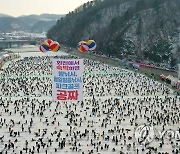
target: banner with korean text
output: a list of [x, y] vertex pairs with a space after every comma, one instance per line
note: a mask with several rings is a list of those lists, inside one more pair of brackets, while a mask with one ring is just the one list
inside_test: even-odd
[[52, 96], [54, 101], [82, 101], [83, 99], [83, 74], [84, 68], [83, 59], [53, 59], [53, 77], [52, 92]]

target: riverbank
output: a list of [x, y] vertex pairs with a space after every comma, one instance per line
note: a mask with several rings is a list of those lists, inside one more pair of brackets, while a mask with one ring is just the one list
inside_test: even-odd
[[[132, 71], [137, 71], [135, 72], [148, 76], [146, 77], [152, 78], [157, 81], [161, 83], [165, 84], [170, 88], [174, 90], [178, 95], [180, 95], [180, 91], [173, 87], [169, 84], [167, 84], [163, 81], [160, 79], [160, 75], [163, 74], [167, 76], [169, 75], [172, 76], [177, 77], [177, 72], [174, 72], [166, 70], [150, 68], [144, 67], [140, 67], [138, 70], [131, 67], [126, 67], [125, 69]], [[79, 57], [88, 59], [96, 61], [100, 61], [100, 62], [108, 64], [112, 66], [116, 67], [123, 67], [121, 66], [120, 66], [120, 62], [119, 59], [109, 58], [111, 57], [106, 57], [101, 55], [85, 53], [80, 52], [77, 50], [73, 50], [68, 52], [67, 51], [66, 49], [63, 49], [63, 52], [67, 52], [67, 53], [72, 54]]]

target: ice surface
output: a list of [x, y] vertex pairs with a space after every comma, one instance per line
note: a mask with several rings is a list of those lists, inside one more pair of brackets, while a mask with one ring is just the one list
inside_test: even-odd
[[[173, 91], [164, 85], [137, 73], [126, 70], [87, 60], [85, 60], [84, 85], [84, 102], [52, 102], [51, 93], [51, 78], [52, 70], [51, 63], [53, 55], [66, 56], [68, 54], [61, 52], [54, 53], [52, 52], [46, 53], [36, 52], [20, 53], [22, 59], [7, 63], [1, 73], [0, 85], [1, 89], [0, 94], [0, 150], [3, 153], [25, 153], [27, 147], [27, 153], [36, 153], [47, 154], [82, 153], [86, 154], [91, 153], [101, 153], [106, 154], [123, 152], [128, 154], [145, 153], [156, 153], [152, 149], [150, 152], [149, 148], [157, 148], [157, 152], [166, 152], [170, 154], [174, 152], [179, 153], [179, 140], [172, 138], [170, 141], [166, 135], [163, 137], [164, 143], [162, 147], [158, 147], [163, 140], [155, 140], [145, 146], [138, 143], [134, 135], [137, 126], [143, 124], [153, 124], [156, 130], [163, 131], [163, 124], [166, 130], [180, 131], [179, 124], [180, 117], [179, 112], [180, 102], [180, 98], [174, 95]], [[65, 141], [65, 147], [58, 146]], [[10, 143], [14, 144], [14, 150], [13, 148]], [[36, 57], [34, 58], [24, 58], [26, 57]], [[38, 144], [40, 148], [38, 152]], [[7, 143], [7, 148], [4, 147]]]

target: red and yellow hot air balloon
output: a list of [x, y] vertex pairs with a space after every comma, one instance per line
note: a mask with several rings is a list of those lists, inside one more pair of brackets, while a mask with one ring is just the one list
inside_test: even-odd
[[50, 47], [50, 44], [54, 41], [52, 39], [48, 39], [44, 42], [47, 42], [49, 45]]
[[85, 41], [81, 41], [79, 42], [77, 47], [79, 51], [83, 52], [87, 52], [89, 49], [89, 48], [86, 42]]
[[59, 50], [60, 46], [60, 45], [57, 41], [53, 41], [52, 43], [51, 41], [50, 47], [49, 47], [51, 51], [56, 52]]

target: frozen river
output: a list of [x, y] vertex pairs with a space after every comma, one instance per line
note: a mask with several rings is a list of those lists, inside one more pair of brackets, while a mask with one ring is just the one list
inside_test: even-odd
[[[11, 75], [13, 77], [1, 78], [0, 87], [0, 152], [11, 154], [27, 153], [56, 154], [74, 153], [81, 154], [110, 154], [116, 153], [135, 154], [156, 153], [160, 154], [164, 153], [179, 153], [180, 147], [179, 139], [180, 125], [180, 115], [179, 111], [180, 105], [180, 98], [174, 95], [173, 91], [167, 87], [142, 75], [119, 68], [117, 68], [96, 62], [85, 60], [84, 91], [84, 102], [52, 102], [51, 93], [51, 74], [52, 69], [51, 65], [52, 57], [57, 56], [68, 57], [67, 53], [62, 52], [52, 53], [54, 52], [44, 53], [38, 52], [37, 47], [29, 49], [25, 49], [26, 53], [19, 49], [13, 50], [21, 55], [21, 59], [14, 62], [10, 62], [5, 65], [1, 75], [7, 76]], [[17, 77], [23, 74], [28, 78]], [[33, 50], [37, 52], [26, 52]], [[28, 77], [29, 73], [33, 77]], [[26, 57], [35, 57], [33, 58], [24, 58]], [[145, 125], [144, 129], [140, 128]]]

